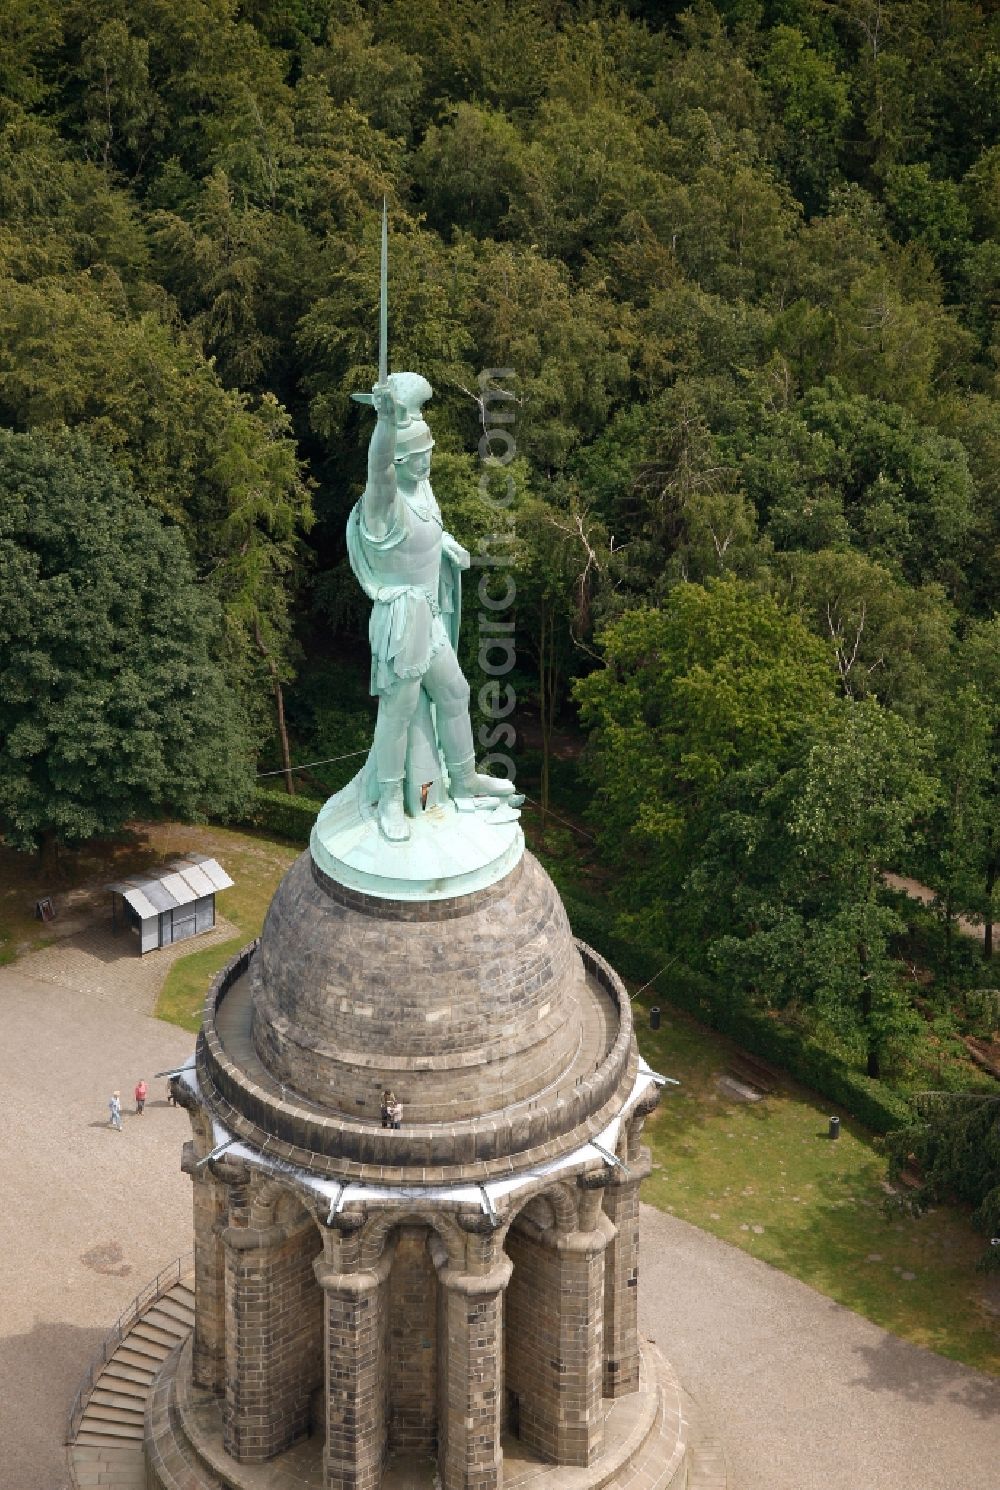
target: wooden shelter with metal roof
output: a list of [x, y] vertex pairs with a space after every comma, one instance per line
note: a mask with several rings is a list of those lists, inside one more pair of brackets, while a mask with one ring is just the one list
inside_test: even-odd
[[215, 894], [234, 883], [213, 857], [193, 854], [165, 866], [155, 874], [127, 877], [106, 887], [112, 896], [112, 921], [115, 932], [126, 927], [138, 936], [140, 955], [210, 930], [215, 924]]

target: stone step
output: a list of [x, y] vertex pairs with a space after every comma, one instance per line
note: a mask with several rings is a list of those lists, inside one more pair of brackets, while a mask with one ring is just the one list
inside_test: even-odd
[[688, 1467], [686, 1490], [728, 1490], [728, 1469], [722, 1441], [696, 1402], [685, 1389], [681, 1389], [684, 1412], [689, 1424]]
[[142, 1438], [142, 1414], [132, 1409], [122, 1409], [112, 1406], [90, 1403], [84, 1417], [84, 1426], [93, 1431], [104, 1433], [117, 1438]]
[[145, 1345], [161, 1347], [159, 1358], [174, 1348], [182, 1336], [169, 1332], [147, 1323], [144, 1316], [130, 1331], [127, 1337], [129, 1344], [138, 1349], [143, 1349]]
[[689, 1449], [687, 1486], [685, 1490], [728, 1490], [728, 1475], [725, 1456], [720, 1447], [709, 1448], [703, 1447]]
[[151, 1385], [163, 1360], [189, 1335], [194, 1322], [193, 1290], [183, 1282], [155, 1301], [128, 1333], [103, 1370], [85, 1408], [76, 1438], [70, 1449], [70, 1463], [77, 1490], [145, 1490], [146, 1477], [142, 1446], [144, 1415]]
[[143, 1315], [141, 1323], [150, 1328], [154, 1328], [172, 1337], [176, 1341], [186, 1337], [190, 1330], [190, 1320], [186, 1318], [182, 1320], [177, 1318], [175, 1314], [164, 1308], [162, 1299], [151, 1309]]
[[141, 1446], [132, 1443], [121, 1446], [74, 1446], [70, 1451], [70, 1462], [73, 1481], [78, 1490], [90, 1490], [94, 1487], [112, 1487], [116, 1490], [146, 1490], [145, 1463]]
[[111, 1407], [126, 1411], [137, 1412], [141, 1417], [147, 1393], [135, 1383], [123, 1384], [121, 1391], [112, 1390], [105, 1386], [98, 1386], [91, 1395], [90, 1402], [103, 1407]]
[[140, 1369], [156, 1369], [170, 1348], [136, 1335], [134, 1329], [115, 1353], [113, 1359], [120, 1358]]
[[[95, 1385], [95, 1390], [103, 1390], [113, 1394], [117, 1393], [135, 1401], [144, 1401], [148, 1392], [151, 1376], [137, 1372], [134, 1375], [141, 1377], [138, 1381], [120, 1373], [120, 1364], [113, 1360], [102, 1374]], [[134, 1368], [126, 1367], [125, 1370], [131, 1372]]]
[[96, 1419], [91, 1425], [86, 1419], [77, 1436], [76, 1445], [81, 1446], [89, 1445], [112, 1448], [120, 1446], [125, 1439], [141, 1444], [142, 1434], [141, 1426], [137, 1437], [134, 1430], [124, 1431], [116, 1425], [108, 1425]]
[[175, 1321], [180, 1330], [187, 1332], [193, 1326], [194, 1318], [194, 1296], [186, 1292], [187, 1296], [182, 1296], [176, 1290], [157, 1301], [156, 1311], [170, 1317]]
[[123, 1358], [123, 1354], [120, 1350], [105, 1368], [99, 1379], [103, 1383], [106, 1377], [116, 1381], [133, 1383], [147, 1390], [155, 1372], [155, 1365], [146, 1357], [137, 1357], [143, 1364], [138, 1366]]
[[73, 1455], [79, 1450], [88, 1450], [88, 1448], [100, 1448], [102, 1454], [110, 1453], [114, 1448], [122, 1448], [126, 1444], [136, 1447], [142, 1455], [142, 1444], [136, 1439], [113, 1438], [107, 1433], [101, 1433], [93, 1427], [82, 1427], [73, 1446]]

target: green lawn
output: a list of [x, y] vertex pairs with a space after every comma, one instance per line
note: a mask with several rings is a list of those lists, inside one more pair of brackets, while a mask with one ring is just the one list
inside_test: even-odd
[[681, 1079], [683, 1086], [670, 1092], [644, 1129], [655, 1167], [644, 1187], [644, 1199], [759, 1257], [904, 1338], [985, 1371], [1000, 1374], [1000, 1329], [988, 1301], [1000, 1306], [1000, 1288], [974, 1268], [986, 1245], [961, 1211], [943, 1206], [918, 1219], [885, 1216], [886, 1164], [866, 1131], [843, 1116], [839, 1140], [828, 1138], [829, 1104], [788, 1080], [758, 1104], [735, 1101], [718, 1088], [734, 1050], [729, 1042], [669, 1009], [659, 1033], [648, 1031], [648, 1010], [637, 1002], [635, 1008], [641, 1048], [656, 1070]]
[[236, 938], [201, 949], [181, 958], [173, 964], [157, 1001], [155, 1015], [195, 1033], [199, 1029], [208, 985], [216, 972], [248, 942], [259, 934], [268, 906], [281, 877], [300, 851], [293, 847], [244, 832], [214, 828], [209, 831], [216, 847], [212, 850], [234, 881], [233, 887], [217, 895], [217, 912], [240, 929]]

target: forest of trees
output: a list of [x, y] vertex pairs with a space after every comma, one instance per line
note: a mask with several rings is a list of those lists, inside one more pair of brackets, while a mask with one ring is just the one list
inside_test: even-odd
[[[553, 726], [587, 733], [584, 788], [619, 930], [667, 950], [744, 1000], [838, 1043], [871, 1075], [902, 1069], [922, 1027], [994, 977], [954, 944], [960, 914], [986, 923], [988, 957], [998, 900], [1000, 765], [1000, 14], [973, 0], [703, 0], [692, 4], [544, 0], [6, 0], [0, 79], [0, 713], [0, 832], [20, 848], [107, 830], [115, 811], [238, 812], [260, 768], [281, 766], [285, 721], [297, 760], [363, 745], [372, 718], [359, 663], [367, 610], [344, 561], [343, 524], [362, 484], [370, 417], [348, 398], [375, 378], [379, 220], [384, 195], [391, 218], [390, 365], [420, 369], [434, 385], [435, 489], [457, 536], [473, 549], [496, 519], [478, 503], [481, 370], [513, 368], [517, 449], [511, 507], [520, 719], [540, 720], [545, 807]], [[938, 1006], [919, 1011], [901, 950], [905, 922], [879, 877], [885, 867], [915, 873], [938, 891]], [[107, 599], [126, 568], [148, 599], [129, 605]], [[213, 677], [210, 717], [185, 694], [185, 679]], [[48, 482], [59, 496], [32, 516], [24, 504]], [[194, 741], [184, 773], [173, 756]]]

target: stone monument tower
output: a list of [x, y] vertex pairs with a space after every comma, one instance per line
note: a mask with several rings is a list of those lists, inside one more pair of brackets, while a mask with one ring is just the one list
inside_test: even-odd
[[446, 1490], [686, 1484], [685, 1423], [671, 1370], [638, 1335], [638, 1186], [649, 1165], [639, 1137], [661, 1082], [639, 1058], [624, 985], [599, 954], [574, 938], [555, 886], [524, 845], [516, 797], [508, 785], [474, 771], [466, 685], [454, 657], [457, 575], [469, 557], [446, 533], [428, 481], [431, 439], [419, 411], [431, 388], [413, 374], [387, 376], [382, 356], [367, 490], [350, 517], [349, 548], [356, 573], [373, 600], [372, 675], [380, 713], [369, 764], [320, 811], [309, 846], [279, 884], [259, 941], [245, 948], [211, 984], [194, 1063], [171, 1083], [193, 1122], [183, 1161], [194, 1191], [195, 1321], [190, 1339], [164, 1362], [150, 1399], [144, 1432], [148, 1490], [374, 1490], [439, 1484]]

